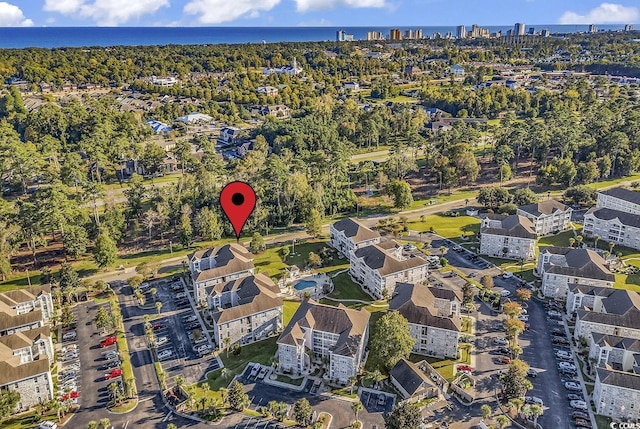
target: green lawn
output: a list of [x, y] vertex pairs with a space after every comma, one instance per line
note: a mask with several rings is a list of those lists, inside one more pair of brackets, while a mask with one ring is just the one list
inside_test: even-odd
[[595, 415], [596, 424], [598, 429], [608, 429], [611, 427], [610, 424], [612, 421], [612, 419], [608, 417], [599, 415]]
[[[333, 278], [334, 290], [329, 296], [330, 298], [339, 299], [353, 299], [371, 302], [372, 298], [364, 292], [362, 291], [361, 287], [350, 279], [348, 272], [344, 272]], [[331, 303], [331, 305], [337, 305], [337, 303]]]
[[569, 244], [569, 239], [574, 238], [574, 234], [571, 230], [560, 233], [556, 235], [543, 237], [538, 240], [538, 246], [555, 246], [568, 247], [570, 243]]
[[283, 322], [284, 326], [287, 326], [289, 322], [300, 305], [300, 302], [296, 301], [286, 300], [284, 301], [283, 310]]
[[426, 216], [424, 222], [421, 222], [419, 218], [413, 218], [409, 220], [409, 229], [421, 232], [428, 232], [432, 227], [437, 234], [449, 239], [459, 239], [463, 233], [469, 236], [472, 234], [476, 236], [479, 232], [480, 226], [480, 220], [474, 217], [468, 216], [455, 216], [432, 215]]
[[[477, 191], [460, 191], [449, 193], [444, 191], [440, 194], [429, 198], [415, 200], [409, 208], [411, 210], [427, 207], [431, 205], [435, 205], [444, 203], [452, 201], [463, 200], [467, 199], [472, 200], [477, 196]], [[433, 199], [434, 203], [430, 204]]]

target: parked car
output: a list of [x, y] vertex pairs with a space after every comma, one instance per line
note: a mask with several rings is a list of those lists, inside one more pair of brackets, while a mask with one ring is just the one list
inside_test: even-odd
[[564, 329], [560, 328], [555, 328], [551, 330], [551, 334], [555, 336], [559, 336], [566, 337], [566, 333]]
[[104, 354], [104, 358], [107, 360], [109, 360], [114, 359], [118, 357], [118, 352], [114, 350], [111, 350]]
[[500, 363], [505, 364], [509, 364], [511, 361], [510, 357], [506, 356], [502, 356], [497, 358], [497, 362]]
[[570, 343], [568, 339], [564, 337], [558, 336], [554, 336], [552, 339], [552, 343], [557, 344], [569, 345]]
[[191, 315], [183, 317], [183, 321], [184, 323], [188, 323], [193, 322], [197, 320], [197, 316], [193, 315]]
[[528, 316], [526, 315], [522, 315], [518, 316], [518, 319], [523, 322], [528, 322], [529, 320]]
[[77, 332], [74, 330], [75, 331], [70, 331], [66, 332], [63, 336], [63, 340], [66, 341], [68, 341], [75, 340], [77, 336]]
[[168, 349], [166, 350], [164, 350], [158, 353], [158, 359], [161, 360], [167, 359], [172, 356], [173, 353], [172, 350]]
[[511, 295], [511, 292], [508, 290], [504, 289], [500, 291], [500, 295], [503, 297], [507, 297]]
[[564, 369], [577, 370], [577, 368], [575, 364], [568, 362], [559, 362], [558, 365], [559, 369]]
[[567, 390], [574, 391], [580, 391], [582, 390], [581, 386], [577, 383], [573, 382], [566, 382], [564, 385]]
[[112, 360], [107, 362], [104, 366], [105, 366], [105, 369], [111, 369], [120, 367], [121, 363], [120, 360], [115, 359], [117, 360]]
[[569, 401], [576, 400], [583, 400], [583, 399], [582, 395], [573, 393], [569, 393], [571, 394], [567, 394], [567, 398]]
[[590, 421], [583, 419], [576, 419], [574, 422], [576, 427], [587, 428], [592, 428]]
[[56, 423], [49, 421], [43, 421], [45, 422], [41, 422], [38, 426], [38, 429], [57, 429], [58, 425]]
[[471, 366], [463, 364], [459, 365], [457, 366], [458, 371], [469, 371], [469, 372], [473, 371], [473, 368]]
[[577, 375], [577, 371], [576, 369], [568, 368], [560, 368], [559, 371], [561, 375], [573, 376]]
[[158, 337], [155, 342], [156, 347], [164, 345], [168, 343], [168, 338], [165, 336], [160, 336], [162, 337]]
[[504, 273], [502, 277], [505, 279], [508, 279], [513, 277], [513, 273], [508, 271]]
[[76, 352], [78, 349], [77, 344], [73, 343], [75, 344], [70, 344], [62, 347], [59, 353], [60, 355], [64, 354], [68, 352]]
[[508, 344], [508, 341], [503, 337], [495, 337], [493, 340], [494, 343], [504, 345]]
[[548, 314], [549, 317], [556, 318], [561, 318], [564, 316], [559, 311], [553, 310], [549, 310], [547, 314]]
[[162, 328], [163, 326], [161, 324], [157, 323], [152, 325], [152, 330], [155, 331], [156, 331]]
[[114, 334], [113, 336], [109, 336], [100, 342], [100, 347], [104, 348], [105, 347], [113, 345], [117, 343], [117, 338]]
[[472, 278], [477, 277], [477, 273], [476, 272], [472, 272], [470, 273], [469, 273], [468, 277]]
[[118, 368], [114, 368], [116, 369], [113, 369], [108, 373], [105, 374], [105, 379], [108, 380], [118, 377], [120, 377], [122, 374], [122, 369]]
[[254, 365], [250, 373], [251, 378], [252, 377], [256, 377], [258, 374], [261, 368], [261, 365], [255, 364], [257, 365]]
[[179, 292], [181, 293], [177, 293], [175, 296], [176, 299], [183, 299], [187, 298], [187, 293], [185, 292]]
[[537, 376], [537, 371], [535, 369], [531, 368], [530, 368], [527, 373], [527, 376], [534, 378], [538, 377]]
[[588, 406], [586, 402], [582, 400], [573, 400], [575, 401], [570, 401], [570, 405], [572, 408], [585, 411], [588, 410]]
[[542, 406], [544, 406], [543, 400], [542, 399], [535, 396], [526, 396], [525, 399], [525, 403], [530, 404], [536, 404]]
[[560, 350], [556, 352], [556, 357], [560, 359], [573, 359], [571, 353], [563, 350]]
[[143, 291], [151, 287], [150, 283], [146, 282], [144, 282], [140, 284], [139, 289]]
[[380, 394], [378, 398], [377, 406], [384, 406], [386, 402], [386, 395], [382, 394]]
[[62, 360], [65, 361], [77, 359], [79, 356], [77, 352], [68, 352], [62, 356]]
[[209, 353], [213, 350], [212, 349], [210, 345], [202, 345], [197, 348], [196, 351], [199, 355], [204, 355]]
[[260, 371], [257, 378], [261, 380], [264, 379], [268, 371], [268, 368], [263, 366]]
[[200, 324], [197, 322], [192, 322], [185, 325], [185, 329], [190, 330], [192, 330], [200, 328]]
[[576, 411], [572, 413], [572, 418], [575, 419], [590, 419], [589, 415], [583, 412], [577, 411]]

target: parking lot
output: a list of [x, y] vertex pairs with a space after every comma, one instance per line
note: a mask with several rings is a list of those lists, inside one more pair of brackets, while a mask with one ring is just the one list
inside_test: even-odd
[[385, 416], [393, 411], [393, 409], [395, 402], [395, 396], [387, 393], [366, 389], [362, 389], [360, 395], [360, 400], [365, 410], [370, 413], [381, 413]]

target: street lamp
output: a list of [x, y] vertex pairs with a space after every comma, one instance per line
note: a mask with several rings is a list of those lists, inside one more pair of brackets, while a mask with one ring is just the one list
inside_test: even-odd
[[292, 254], [295, 255], [295, 242], [296, 242], [295, 238], [293, 239], [292, 240]]

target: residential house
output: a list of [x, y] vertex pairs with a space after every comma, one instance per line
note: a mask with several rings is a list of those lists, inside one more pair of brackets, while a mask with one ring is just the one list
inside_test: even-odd
[[278, 89], [272, 86], [261, 86], [256, 89], [257, 94], [263, 94], [269, 97], [278, 95]]
[[234, 280], [252, 275], [254, 271], [253, 256], [248, 250], [241, 245], [236, 243], [232, 243], [219, 247], [198, 251], [188, 256], [191, 277], [193, 284], [195, 299], [198, 304], [206, 304], [207, 298], [216, 284], [228, 282]]
[[502, 215], [486, 215], [482, 220], [480, 232], [480, 254], [509, 259], [520, 259], [529, 260], [534, 259], [537, 236], [532, 223], [528, 218], [520, 215], [500, 216]]
[[220, 130], [220, 137], [219, 139], [228, 144], [233, 144], [238, 143], [241, 139], [240, 135], [241, 133], [241, 129], [236, 127], [225, 127]]
[[618, 210], [606, 208], [600, 208], [594, 207], [587, 211], [584, 217], [584, 221], [583, 234], [588, 237], [593, 237], [597, 236], [606, 242], [613, 243], [636, 249], [640, 249], [640, 215], [632, 214]]
[[357, 375], [364, 365], [366, 357], [365, 350], [369, 334], [369, 321], [370, 313], [364, 309], [356, 310], [348, 308], [341, 304], [337, 306], [322, 305], [310, 299], [302, 302], [277, 341], [278, 347], [277, 357], [279, 370], [287, 373], [300, 374], [309, 374], [312, 362], [326, 361], [326, 377], [331, 381], [347, 385], [350, 377]]
[[161, 86], [167, 87], [171, 87], [178, 83], [179, 83], [179, 81], [176, 77], [172, 76], [163, 77], [151, 76], [150, 80], [151, 84]]
[[155, 134], [165, 134], [172, 130], [171, 126], [165, 123], [159, 121], [153, 120], [146, 120], [147, 124], [151, 127]]
[[631, 373], [598, 368], [592, 398], [595, 405], [595, 410], [596, 414], [610, 417], [619, 421], [636, 421], [640, 420], [640, 375]]
[[589, 359], [593, 361], [598, 367], [620, 371], [633, 372], [640, 357], [640, 339], [622, 337], [613, 335], [609, 335], [592, 332], [590, 336], [589, 346]]
[[533, 224], [534, 230], [539, 236], [553, 234], [569, 229], [571, 226], [571, 217], [572, 211], [571, 207], [565, 205], [554, 199], [518, 207], [516, 214], [528, 218]]
[[54, 360], [54, 353], [49, 326], [43, 326], [38, 328], [22, 331], [12, 334], [0, 336], [0, 390], [16, 391], [20, 393], [20, 399], [15, 411], [24, 411], [36, 405], [48, 402], [53, 399], [54, 390], [50, 367]]
[[354, 251], [350, 263], [349, 274], [354, 281], [362, 286], [363, 290], [376, 299], [382, 299], [385, 295], [393, 296], [396, 284], [401, 282], [412, 283], [419, 283], [425, 280], [428, 274], [428, 262], [419, 257], [404, 258], [401, 254], [401, 249], [392, 241], [360, 247]]
[[286, 119], [290, 117], [290, 110], [288, 106], [280, 104], [282, 105], [274, 105], [262, 106], [256, 109], [252, 112], [256, 115], [265, 116], [272, 116], [279, 119]]
[[213, 119], [210, 115], [204, 114], [197, 112], [193, 112], [185, 116], [177, 117], [176, 121], [185, 123], [186, 124], [213, 124]]
[[294, 57], [292, 65], [287, 65], [279, 67], [269, 68], [264, 68], [262, 73], [264, 75], [277, 74], [283, 74], [291, 76], [295, 76], [299, 74], [303, 71], [302, 67], [297, 65], [297, 59]]
[[366, 246], [380, 243], [380, 234], [376, 231], [370, 229], [354, 218], [346, 218], [330, 225], [330, 239], [329, 244], [339, 252], [351, 260], [353, 250]]
[[343, 87], [345, 90], [358, 91], [360, 90], [360, 86], [358, 82], [350, 81], [349, 82], [345, 82], [343, 83]]
[[400, 283], [396, 285], [394, 294], [389, 304], [389, 310], [397, 311], [409, 322], [410, 332], [415, 341], [413, 352], [422, 355], [457, 359], [458, 343], [461, 328], [461, 322], [460, 309], [462, 298], [459, 292], [448, 289], [431, 287], [418, 284]]
[[206, 299], [213, 321], [215, 343], [222, 347], [224, 338], [229, 338], [229, 345], [237, 344], [244, 345], [267, 338], [282, 330], [282, 322], [283, 300], [277, 296], [280, 291], [278, 286], [267, 276], [261, 273], [254, 276], [249, 276], [223, 283], [218, 283], [211, 288]]
[[640, 216], [640, 192], [619, 187], [598, 192], [597, 203], [596, 208], [606, 208]]
[[547, 246], [540, 246], [537, 267], [537, 273], [542, 279], [542, 291], [544, 296], [559, 299], [566, 299], [569, 285], [582, 285], [612, 288], [616, 278], [610, 271], [606, 262], [601, 255], [590, 249]]
[[439, 396], [438, 387], [417, 365], [403, 358], [389, 371], [389, 376], [392, 384], [400, 393], [405, 400], [410, 403]]
[[[574, 335], [575, 339], [582, 338], [588, 340], [592, 333], [606, 334], [636, 339], [640, 339], [640, 294], [629, 290], [612, 289], [605, 291], [600, 288], [594, 288], [592, 307], [581, 306], [575, 311], [576, 321]], [[571, 294], [571, 298], [576, 299], [575, 294]]]
[[451, 75], [452, 74], [455, 76], [463, 76], [465, 75], [465, 71], [463, 66], [458, 64], [454, 65], [450, 68]]

